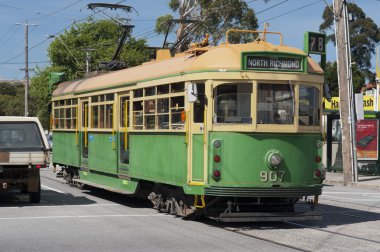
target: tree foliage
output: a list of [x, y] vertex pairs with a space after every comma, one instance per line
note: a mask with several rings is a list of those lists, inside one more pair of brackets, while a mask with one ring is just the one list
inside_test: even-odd
[[[367, 70], [371, 68], [371, 58], [375, 51], [376, 45], [380, 40], [380, 28], [376, 24], [371, 18], [367, 17], [363, 10], [357, 5], [353, 3], [348, 3], [347, 8], [349, 13], [352, 13], [354, 20], [349, 22], [350, 40], [352, 56], [352, 61], [356, 62], [356, 64], [359, 68], [363, 70]], [[333, 14], [330, 8], [326, 7], [323, 13], [323, 17], [324, 21], [320, 26], [320, 31], [327, 33], [330, 31], [330, 34], [328, 34], [328, 39], [335, 43], [334, 27], [334, 23]]]
[[[334, 62], [327, 62], [325, 70], [325, 83], [329, 84], [330, 89], [332, 97], [333, 96], [339, 96], [338, 76], [337, 73], [337, 63], [336, 61]], [[354, 93], [360, 93], [361, 89], [363, 85], [366, 81], [366, 75], [357, 66], [353, 66], [353, 77]]]
[[30, 114], [33, 116], [37, 116], [45, 129], [49, 129], [50, 125], [50, 116], [49, 105], [51, 97], [49, 85], [49, 78], [51, 72], [61, 72], [65, 69], [62, 67], [47, 67], [45, 68], [37, 68], [36, 71], [37, 74], [31, 78], [30, 93], [30, 104], [32, 105]]
[[[198, 41], [207, 33], [211, 35], [211, 44], [219, 44], [221, 40], [225, 38], [225, 34], [227, 30], [232, 28], [241, 29], [246, 29], [255, 30], [258, 26], [254, 11], [249, 7], [245, 1], [239, 0], [170, 0], [169, 5], [173, 12], [177, 14], [179, 20], [184, 21], [173, 25], [169, 31], [171, 32], [175, 31], [178, 45], [177, 47], [177, 51], [183, 51], [187, 49], [191, 41]], [[158, 18], [156, 24], [156, 32], [160, 34], [165, 34], [168, 28], [169, 20], [173, 19], [172, 15], [168, 14]], [[251, 36], [238, 36], [234, 35], [230, 42], [246, 41], [254, 38]], [[196, 20], [201, 22], [188, 23], [189, 20]]]
[[15, 83], [1, 82], [0, 85], [0, 116], [23, 116], [24, 114], [24, 86], [21, 82], [19, 83]]
[[[349, 22], [350, 39], [352, 62], [356, 63], [353, 67], [353, 78], [354, 92], [360, 92], [361, 88], [367, 81], [372, 82], [375, 78], [375, 74], [370, 71], [371, 67], [371, 59], [375, 52], [376, 45], [380, 40], [380, 29], [372, 19], [366, 16], [363, 10], [357, 5], [353, 3], [348, 3], [347, 7], [349, 13], [353, 14], [354, 20]], [[327, 38], [335, 44], [334, 23], [334, 16], [329, 6], [324, 9], [323, 16], [324, 21], [320, 26], [320, 31], [326, 33], [327, 33]], [[339, 94], [337, 71], [337, 67], [336, 62], [332, 63], [328, 63], [325, 72], [326, 83], [329, 83], [333, 95], [338, 96]]]
[[[53, 67], [62, 67], [68, 75], [69, 79], [77, 78], [85, 71], [86, 61], [86, 54], [85, 49], [90, 48], [95, 49], [90, 54], [91, 59], [90, 64], [91, 70], [96, 70], [101, 61], [110, 61], [118, 45], [122, 30], [120, 26], [109, 20], [90, 20], [86, 22], [74, 25], [68, 30], [54, 39], [48, 49], [48, 54], [51, 60]], [[120, 56], [120, 60], [125, 62], [126, 67], [130, 67], [143, 63], [149, 59], [149, 52], [145, 40], [139, 40], [129, 37], [124, 46]]]

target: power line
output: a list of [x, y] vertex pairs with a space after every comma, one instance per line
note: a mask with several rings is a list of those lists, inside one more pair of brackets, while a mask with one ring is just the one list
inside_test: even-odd
[[[89, 15], [84, 17], [85, 18], [80, 19], [73, 23], [67, 26], [56, 33], [52, 35], [56, 36], [63, 32], [67, 29], [79, 22], [80, 22], [95, 15], [97, 13], [94, 13]], [[9, 59], [2, 62], [0, 62], [0, 65], [3, 65], [10, 62], [15, 59], [23, 55], [26, 52], [22, 52]], [[48, 38], [45, 39], [35, 45], [31, 47], [30, 46], [28, 51], [30, 51], [35, 48], [41, 45], [50, 39]]]
[[48, 17], [60, 12], [73, 6], [85, 0], [78, 0], [62, 8], [47, 14], [39, 17], [36, 19], [40, 19]]
[[274, 5], [263, 10], [256, 13], [255, 15], [257, 15], [269, 10], [278, 6], [288, 1], [289, 0], [284, 0], [286, 1], [283, 1]]
[[260, 24], [270, 21], [289, 14], [305, 8], [315, 4], [321, 2], [321, 0], [318, 0], [303, 6], [287, 12], [282, 14], [265, 20], [258, 23]]
[[[3, 64], [4, 65], [22, 65], [26, 63], [24, 62], [11, 62]], [[51, 61], [29, 61], [30, 64], [37, 64], [48, 63]]]
[[[1, 44], [0, 47], [1, 48], [6, 45], [7, 45], [8, 41], [12, 38], [13, 38], [16, 33], [22, 28], [18, 26], [17, 27], [11, 35], [6, 39], [6, 37], [4, 37], [1, 39], [0, 40], [5, 39], [4, 41], [0, 43]], [[11, 28], [15, 27], [13, 24]]]

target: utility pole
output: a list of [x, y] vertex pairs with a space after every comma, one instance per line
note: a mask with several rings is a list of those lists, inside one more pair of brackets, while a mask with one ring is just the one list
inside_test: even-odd
[[354, 104], [351, 62], [351, 58], [349, 38], [349, 34], [347, 14], [347, 4], [346, 0], [334, 0], [333, 5], [334, 9], [335, 31], [338, 76], [340, 105], [340, 115], [342, 126], [342, 145], [343, 167], [343, 184], [346, 185], [350, 182], [355, 182], [356, 175], [356, 155], [355, 132], [355, 121]]
[[25, 31], [25, 68], [20, 70], [24, 70], [25, 72], [25, 98], [24, 96], [25, 104], [25, 109], [24, 114], [25, 116], [29, 116], [29, 69], [30, 71], [28, 64], [28, 34], [29, 26], [37, 26], [37, 24], [28, 24], [26, 19], [25, 24], [17, 23], [15, 24], [18, 25], [24, 25]]

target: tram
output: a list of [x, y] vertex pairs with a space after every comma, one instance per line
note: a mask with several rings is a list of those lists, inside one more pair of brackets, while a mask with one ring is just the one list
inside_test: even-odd
[[[321, 124], [323, 72], [320, 66], [303, 51], [284, 45], [282, 36], [279, 32], [229, 30], [226, 35], [226, 42], [216, 47], [207, 46], [207, 41], [193, 44], [188, 51], [172, 56], [168, 50], [158, 50], [156, 59], [138, 66], [83, 79], [60, 83], [52, 95], [53, 164], [61, 167], [63, 176], [69, 183], [93, 186], [124, 194], [149, 198], [155, 208], [161, 211], [193, 219], [203, 216], [220, 221], [231, 222], [293, 220], [320, 220], [320, 215], [314, 211], [295, 211], [294, 205], [302, 198], [313, 207], [317, 204], [325, 174], [321, 161]], [[228, 43], [231, 33], [248, 33], [259, 34], [256, 41], [243, 44]], [[273, 44], [265, 40], [267, 34], [280, 37], [280, 44]]]

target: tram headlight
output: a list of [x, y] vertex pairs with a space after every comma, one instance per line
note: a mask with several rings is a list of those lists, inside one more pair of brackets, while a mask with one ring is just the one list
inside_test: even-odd
[[282, 159], [281, 155], [277, 154], [279, 153], [275, 153], [271, 155], [270, 158], [270, 164], [273, 166], [277, 166], [281, 163]]
[[267, 152], [266, 158], [267, 162], [270, 167], [278, 167], [281, 163], [283, 158], [281, 154], [277, 151], [272, 151], [274, 150]]
[[213, 142], [215, 148], [220, 148], [221, 146], [221, 141], [219, 140], [215, 140], [214, 143]]

